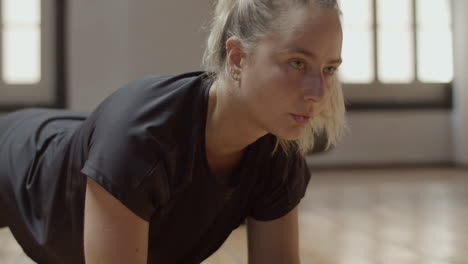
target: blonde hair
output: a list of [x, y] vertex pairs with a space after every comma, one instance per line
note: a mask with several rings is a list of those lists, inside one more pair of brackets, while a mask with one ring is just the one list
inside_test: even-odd
[[[337, 0], [217, 0], [214, 15], [203, 59], [203, 64], [206, 71], [212, 73], [213, 78], [225, 79], [227, 75], [227, 57], [225, 43], [230, 37], [235, 37], [242, 41], [243, 47], [252, 51], [258, 41], [279, 26], [281, 14], [293, 6], [301, 7], [310, 4], [314, 4], [324, 8], [331, 8], [341, 14]], [[321, 113], [313, 119], [299, 139], [291, 140], [276, 138], [276, 145], [272, 154], [276, 152], [279, 146], [287, 154], [291, 151], [297, 151], [304, 155], [313, 149], [316, 138], [321, 135], [326, 135], [326, 148], [336, 144], [343, 134], [345, 129], [345, 105], [341, 86], [336, 77], [329, 99]]]

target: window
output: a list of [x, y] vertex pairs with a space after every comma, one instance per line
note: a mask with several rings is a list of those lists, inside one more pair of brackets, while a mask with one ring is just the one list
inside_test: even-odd
[[48, 107], [63, 107], [63, 49], [62, 35], [63, 23], [63, 1], [57, 0], [0, 0], [0, 17], [1, 23], [0, 46], [0, 110], [12, 110], [23, 107], [39, 106]]
[[347, 100], [353, 105], [384, 106], [451, 106], [451, 85], [453, 78], [453, 63], [452, 26], [450, 4], [450, 0], [340, 0], [343, 13], [343, 29], [344, 33], [343, 50], [343, 64], [339, 72]]

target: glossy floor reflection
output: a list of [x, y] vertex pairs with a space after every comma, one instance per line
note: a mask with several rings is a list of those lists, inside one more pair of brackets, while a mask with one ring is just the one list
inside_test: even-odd
[[[304, 264], [468, 264], [468, 170], [456, 169], [345, 169], [341, 170], [315, 170], [307, 195], [301, 203], [300, 223], [301, 227], [301, 257]], [[205, 264], [230, 264], [247, 263], [245, 227], [239, 227], [217, 253], [203, 263]], [[26, 258], [8, 233], [7, 228], [0, 231], [0, 264], [28, 264], [32, 262]]]

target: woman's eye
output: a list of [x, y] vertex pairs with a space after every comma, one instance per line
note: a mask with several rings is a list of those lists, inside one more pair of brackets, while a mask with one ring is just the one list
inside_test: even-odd
[[331, 75], [336, 74], [334, 73], [338, 70], [337, 69], [336, 67], [328, 67], [324, 69], [324, 72], [327, 74]]
[[301, 60], [292, 60], [294, 61], [290, 61], [290, 64], [293, 68], [302, 70], [303, 69], [305, 68], [305, 62]]

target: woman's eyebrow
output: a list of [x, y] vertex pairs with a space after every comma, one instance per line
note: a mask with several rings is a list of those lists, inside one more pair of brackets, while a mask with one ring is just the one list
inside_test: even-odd
[[[299, 53], [304, 55], [313, 59], [315, 59], [318, 57], [315, 53], [308, 50], [304, 48], [297, 46], [283, 50], [283, 53]], [[338, 59], [333, 59], [328, 62], [328, 64], [341, 64], [342, 62], [342, 58], [336, 58]]]

